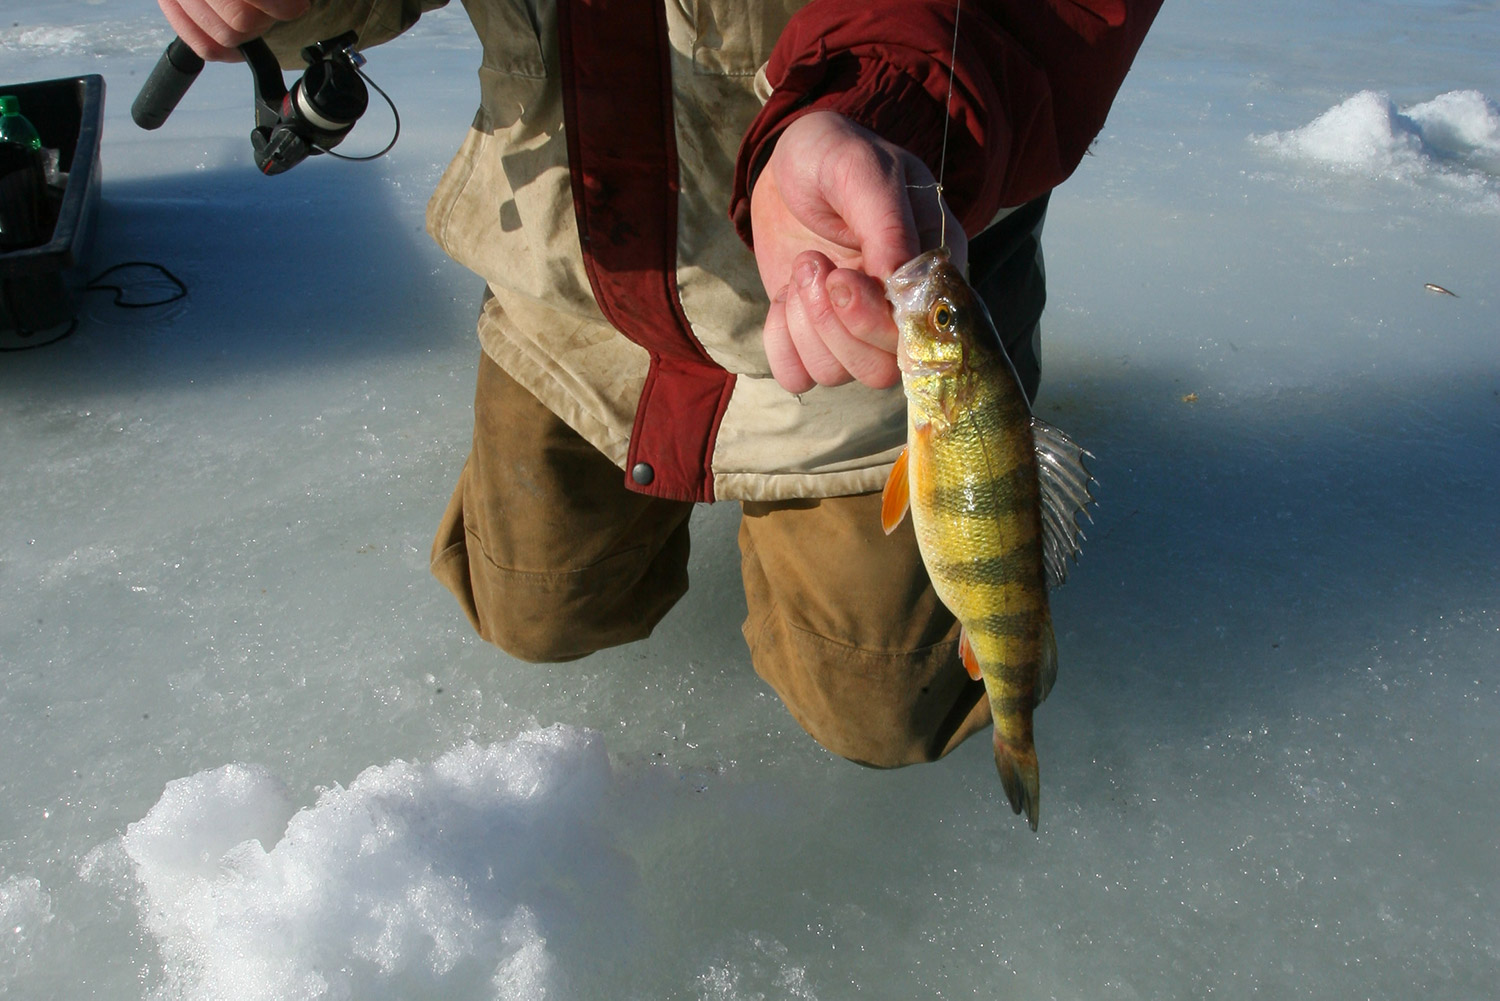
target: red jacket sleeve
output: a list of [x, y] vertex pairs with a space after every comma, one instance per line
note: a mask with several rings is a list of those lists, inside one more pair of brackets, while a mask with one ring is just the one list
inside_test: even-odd
[[[781, 129], [813, 109], [836, 111], [920, 157], [938, 174], [945, 120], [951, 114], [944, 180], [944, 195], [972, 236], [1003, 206], [1019, 205], [1050, 190], [1071, 174], [1096, 135], [1162, 0], [964, 0], [954, 49], [954, 0], [815, 0], [793, 17], [772, 52], [766, 72], [774, 92], [746, 134], [739, 151], [730, 212], [743, 239], [750, 243], [749, 192]], [[945, 111], [952, 71], [952, 107]]]

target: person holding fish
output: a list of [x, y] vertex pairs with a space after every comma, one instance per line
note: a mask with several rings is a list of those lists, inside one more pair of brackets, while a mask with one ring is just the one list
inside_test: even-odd
[[[882, 768], [937, 759], [992, 722], [1011, 804], [1036, 821], [1030, 714], [1054, 663], [1042, 572], [1072, 551], [1074, 507], [1088, 496], [1075, 445], [1029, 427], [1004, 450], [961, 461], [1030, 467], [1028, 474], [954, 472], [932, 457], [950, 453], [941, 424], [1001, 398], [1007, 419], [1022, 422], [1039, 377], [1036, 329], [1045, 296], [1038, 240], [1050, 190], [1072, 172], [1097, 134], [1161, 0], [933, 0], [588, 0], [464, 0], [483, 47], [477, 117], [428, 205], [428, 231], [449, 254], [485, 279], [473, 445], [434, 541], [432, 567], [483, 637], [526, 661], [564, 661], [646, 636], [686, 590], [690, 514], [696, 502], [738, 500], [747, 615], [743, 630], [754, 666], [811, 736], [840, 756]], [[235, 45], [261, 35], [289, 68], [300, 47], [353, 29], [364, 48], [390, 40], [447, 0], [158, 0], [177, 34], [206, 59], [235, 59]], [[960, 581], [957, 592], [985, 592], [977, 619], [955, 590], [933, 518], [1024, 522], [1027, 581]], [[966, 343], [982, 374], [938, 377], [932, 337]], [[1001, 508], [992, 479], [1052, 498]], [[899, 335], [886, 282], [925, 259], [890, 295], [907, 304]], [[1006, 562], [1000, 549], [964, 557], [970, 571]], [[958, 388], [975, 378], [1008, 384], [1000, 394]], [[917, 533], [895, 524], [909, 504]]]

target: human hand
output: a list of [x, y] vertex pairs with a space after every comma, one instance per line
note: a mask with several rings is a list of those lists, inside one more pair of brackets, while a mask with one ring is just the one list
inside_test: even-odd
[[884, 292], [884, 279], [923, 249], [940, 245], [946, 216], [946, 239], [955, 264], [967, 267], [967, 238], [956, 217], [939, 199], [931, 172], [920, 159], [834, 112], [811, 112], [784, 129], [751, 194], [751, 234], [760, 275], [771, 300], [762, 338], [773, 376], [789, 392], [802, 393], [817, 385], [833, 386], [856, 380], [878, 389], [894, 385], [901, 379], [896, 357], [897, 333]]
[[311, 0], [158, 0], [159, 6], [178, 36], [203, 58], [210, 61], [240, 61], [242, 57], [236, 47], [245, 42], [263, 35], [274, 23], [295, 18], [307, 12]]

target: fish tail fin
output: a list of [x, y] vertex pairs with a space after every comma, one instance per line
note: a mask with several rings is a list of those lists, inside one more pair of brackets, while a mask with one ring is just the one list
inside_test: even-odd
[[998, 772], [1013, 811], [1018, 814], [1025, 813], [1030, 828], [1035, 832], [1038, 827], [1039, 791], [1039, 768], [1034, 750], [1017, 754], [1002, 738], [997, 728], [994, 740], [995, 758]]

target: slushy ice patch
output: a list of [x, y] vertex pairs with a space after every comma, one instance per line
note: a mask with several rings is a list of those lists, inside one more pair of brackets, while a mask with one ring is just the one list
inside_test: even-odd
[[161, 18], [144, 14], [136, 17], [70, 24], [7, 23], [5, 32], [0, 33], [0, 56], [7, 54], [36, 57], [125, 56], [145, 55], [160, 52], [172, 37]]
[[298, 999], [439, 996], [537, 999], [557, 996], [562, 976], [556, 958], [585, 943], [592, 954], [637, 922], [625, 913], [637, 879], [632, 862], [606, 839], [597, 821], [611, 785], [611, 767], [601, 738], [589, 732], [554, 726], [487, 747], [469, 744], [424, 765], [398, 761], [363, 771], [348, 787], [325, 789], [313, 806], [297, 811], [281, 781], [262, 768], [232, 764], [171, 782], [150, 812], [119, 839], [137, 882], [141, 921], [158, 948], [163, 968], [159, 996], [174, 998]]
[[1433, 99], [1400, 110], [1386, 93], [1364, 90], [1330, 109], [1302, 128], [1253, 138], [1256, 143], [1281, 155], [1350, 173], [1410, 181], [1434, 180], [1470, 192], [1489, 208], [1500, 209], [1500, 107], [1476, 90], [1448, 91]]
[[38, 879], [28, 876], [13, 876], [0, 883], [0, 995], [5, 994], [5, 985], [30, 970], [34, 965], [38, 939], [54, 920], [51, 899]]

